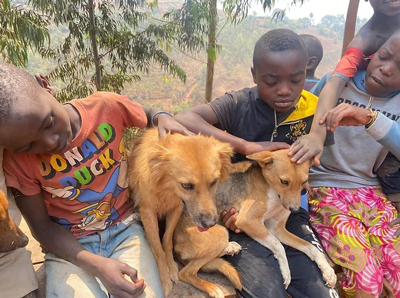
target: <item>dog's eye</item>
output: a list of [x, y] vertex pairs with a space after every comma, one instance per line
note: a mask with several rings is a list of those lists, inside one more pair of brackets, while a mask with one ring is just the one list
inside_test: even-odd
[[210, 185], [210, 189], [211, 188], [217, 183], [218, 179], [219, 178], [215, 179]]
[[181, 183], [181, 186], [186, 190], [192, 190], [194, 189], [194, 185], [191, 183]]
[[286, 180], [284, 180], [280, 179], [280, 181], [283, 185], [288, 186], [289, 184], [290, 183]]
[[308, 184], [308, 180], [307, 180], [302, 183], [303, 187], [307, 182]]

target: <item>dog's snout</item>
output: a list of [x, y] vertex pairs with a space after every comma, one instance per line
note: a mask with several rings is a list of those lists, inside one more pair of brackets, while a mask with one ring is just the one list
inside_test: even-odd
[[202, 227], [206, 228], [213, 227], [216, 223], [218, 219], [217, 215], [215, 214], [200, 213], [198, 217], [198, 220]]

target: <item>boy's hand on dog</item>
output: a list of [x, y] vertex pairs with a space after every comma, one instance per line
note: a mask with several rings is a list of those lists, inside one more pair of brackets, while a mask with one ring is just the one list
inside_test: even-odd
[[167, 133], [178, 133], [180, 134], [189, 136], [190, 135], [194, 135], [193, 133], [188, 130], [188, 129], [178, 122], [172, 117], [169, 115], [163, 114], [161, 114], [157, 116], [158, 123], [157, 128], [158, 126], [158, 131], [160, 138], [166, 137]]
[[236, 227], [236, 220], [238, 213], [235, 208], [231, 208], [228, 213], [226, 210], [223, 211], [221, 215], [223, 223], [224, 223], [225, 227], [236, 233], [241, 233], [241, 230]]
[[[101, 266], [98, 267], [98, 273], [96, 275], [101, 281], [106, 288], [109, 293], [114, 297], [119, 298], [134, 298], [138, 297], [143, 293], [146, 286], [143, 279], [138, 279], [137, 270], [122, 262], [112, 259], [105, 258], [102, 262]], [[124, 275], [128, 275], [133, 282], [130, 282], [124, 278]]]
[[307, 134], [309, 135], [304, 135], [298, 138], [291, 146], [288, 154], [291, 158], [291, 161], [300, 164], [306, 161], [313, 159], [314, 164], [318, 166], [320, 165], [320, 156], [322, 155], [323, 145], [323, 141], [316, 135], [312, 133]]
[[243, 154], [247, 156], [248, 155], [262, 151], [273, 151], [281, 149], [287, 149], [291, 146], [286, 143], [282, 142], [246, 142]]

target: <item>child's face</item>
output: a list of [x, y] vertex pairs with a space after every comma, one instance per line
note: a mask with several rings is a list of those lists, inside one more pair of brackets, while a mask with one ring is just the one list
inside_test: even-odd
[[388, 16], [392, 16], [399, 15], [400, 13], [400, 2], [397, 0], [370, 0], [370, 3], [373, 8], [375, 12], [379, 12], [383, 14]]
[[365, 86], [368, 93], [374, 96], [383, 96], [391, 93], [400, 90], [400, 35], [398, 34], [390, 38], [378, 51], [373, 57], [370, 62], [367, 69]]
[[259, 97], [271, 107], [278, 112], [286, 112], [297, 103], [303, 89], [306, 73], [305, 73], [307, 61], [307, 57], [300, 50], [289, 50], [291, 51], [273, 52], [267, 52], [262, 58], [258, 65], [255, 65], [252, 69], [253, 79], [258, 88]]
[[9, 116], [1, 125], [0, 132], [0, 141], [1, 145], [10, 150], [37, 154], [42, 153], [59, 153], [67, 151], [71, 145], [72, 133], [70, 119], [65, 107], [61, 104], [50, 94], [43, 89], [39, 89], [34, 99], [22, 99], [13, 107]]

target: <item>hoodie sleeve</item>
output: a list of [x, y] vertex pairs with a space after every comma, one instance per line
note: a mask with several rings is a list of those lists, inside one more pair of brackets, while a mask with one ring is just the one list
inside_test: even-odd
[[400, 124], [388, 118], [382, 114], [378, 112], [378, 116], [373, 124], [366, 130], [370, 135], [398, 158], [400, 159]]

